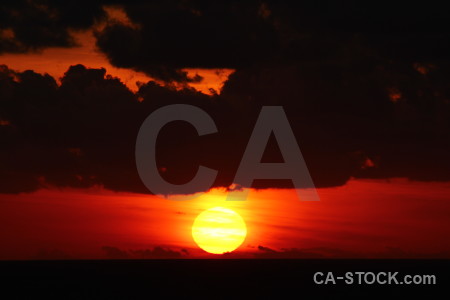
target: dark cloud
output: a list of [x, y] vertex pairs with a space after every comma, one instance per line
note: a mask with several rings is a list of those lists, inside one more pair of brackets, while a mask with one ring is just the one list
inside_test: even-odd
[[109, 246], [103, 246], [101, 249], [105, 254], [108, 259], [126, 259], [130, 258], [129, 253], [118, 248]]
[[[228, 67], [238, 69], [225, 85], [220, 98], [230, 104], [234, 113], [233, 122], [241, 125], [237, 131], [227, 133], [234, 147], [217, 155], [216, 162], [223, 154], [230, 166], [226, 169], [234, 170], [261, 105], [283, 105], [288, 114], [317, 186], [343, 185], [350, 177], [382, 178], [399, 176], [419, 180], [450, 180], [447, 161], [449, 124], [448, 86], [445, 82], [449, 65], [449, 32], [444, 29], [448, 19], [437, 6], [407, 6], [378, 3], [376, 7], [350, 2], [298, 2], [270, 1], [263, 2], [207, 4], [194, 2], [181, 6], [170, 3], [166, 5], [137, 4], [125, 6], [125, 10], [133, 21], [141, 25], [139, 30], [117, 26], [99, 34], [99, 45], [115, 65], [144, 70], [157, 70], [154, 65], [147, 67], [148, 62], [155, 62], [176, 71], [184, 67]], [[196, 27], [197, 24], [218, 30], [216, 35], [225, 46], [215, 51], [202, 51], [215, 44], [216, 39], [194, 33], [209, 32]], [[251, 38], [229, 38], [234, 34], [241, 35], [249, 32], [256, 36], [265, 36], [258, 45], [258, 51], [246, 44]], [[193, 34], [184, 34], [182, 38], [170, 39], [179, 28], [188, 29]], [[437, 66], [425, 72], [418, 72], [418, 66]], [[240, 22], [246, 23], [246, 31], [236, 30]], [[222, 131], [228, 131], [231, 126], [224, 121]], [[116, 52], [117, 48], [137, 53]], [[228, 182], [230, 178], [219, 178], [219, 182]], [[159, 17], [151, 18], [147, 16], [158, 13]], [[169, 80], [168, 76], [152, 75]], [[172, 75], [173, 81], [182, 78]], [[168, 19], [171, 25], [163, 26]], [[131, 38], [130, 43], [120, 43]], [[216, 21], [226, 25], [222, 28]], [[118, 46], [111, 44], [115, 39]], [[115, 63], [116, 58], [124, 61]], [[148, 41], [147, 47], [142, 41]]]
[[[138, 102], [135, 95], [131, 92], [117, 79], [106, 77], [104, 69], [87, 69], [80, 65], [71, 67], [63, 77], [61, 87], [57, 86], [53, 78], [30, 71], [16, 73], [4, 68], [1, 77], [0, 118], [8, 121], [10, 125], [0, 126], [0, 133], [5, 146], [0, 149], [2, 163], [0, 188], [2, 192], [19, 192], [35, 190], [44, 183], [62, 187], [86, 187], [101, 183], [112, 188], [117, 184], [128, 190], [139, 190], [139, 181], [131, 158], [134, 154], [133, 145], [137, 128], [141, 121], [136, 113]], [[112, 161], [116, 166], [111, 166]]]
[[[406, 177], [416, 180], [449, 180], [447, 153], [449, 149], [450, 121], [450, 110], [448, 98], [449, 86], [442, 81], [448, 69], [448, 64], [440, 64], [437, 70], [422, 74], [415, 69], [413, 64], [409, 65], [395, 62], [379, 61], [370, 66], [357, 65], [358, 57], [354, 63], [339, 59], [317, 62], [304, 62], [293, 65], [279, 65], [275, 67], [263, 67], [239, 71], [232, 75], [224, 87], [221, 96], [233, 103], [246, 113], [246, 117], [253, 123], [261, 106], [266, 105], [282, 105], [285, 109], [313, 178], [318, 186], [341, 185], [351, 177], [385, 178], [394, 177]], [[392, 89], [397, 91], [398, 99], [393, 98]]]
[[[60, 87], [52, 77], [32, 72], [14, 72], [5, 67], [0, 68], [0, 136], [3, 143], [0, 152], [0, 191], [12, 193], [31, 191], [47, 185], [74, 187], [102, 186], [117, 191], [147, 192], [136, 172], [134, 153], [137, 133], [144, 119], [159, 107], [170, 104], [183, 103], [198, 106], [210, 114], [217, 124], [220, 133], [199, 137], [190, 125], [175, 121], [162, 129], [157, 146], [158, 165], [164, 178], [173, 183], [185, 183], [193, 177], [200, 164], [220, 171], [214, 186], [227, 186], [231, 184], [261, 107], [265, 105], [280, 105], [284, 107], [316, 187], [342, 186], [351, 178], [380, 178], [405, 177], [413, 180], [450, 181], [450, 161], [447, 157], [450, 149], [450, 57], [447, 18], [439, 6], [407, 6], [378, 4], [373, 9], [365, 3], [336, 2], [301, 2], [296, 4], [280, 1], [219, 2], [185, 1], [134, 1], [121, 4], [134, 26], [111, 22], [97, 36], [97, 44], [114, 65], [143, 71], [166, 82], [191, 80], [181, 70], [185, 68], [236, 68], [219, 95], [208, 96], [188, 88], [180, 90], [150, 82], [141, 85], [137, 93], [132, 93], [120, 80], [106, 76], [106, 70], [72, 66], [61, 80]], [[87, 27], [99, 16], [100, 2], [87, 6], [84, 16], [77, 16], [80, 12], [48, 2], [47, 6], [68, 15], [61, 27], [38, 21], [45, 32]], [[254, 187], [291, 187], [289, 181], [264, 180], [255, 182]], [[262, 160], [277, 161], [280, 157], [273, 138]], [[2, 14], [11, 13], [15, 2], [3, 6]], [[36, 23], [24, 7], [24, 20]], [[38, 2], [26, 2], [33, 7]]]
[[183, 249], [180, 252], [158, 246], [152, 249], [142, 249], [125, 251], [115, 247], [107, 246], [103, 246], [102, 249], [108, 259], [174, 259], [181, 258], [186, 255], [190, 255], [187, 250]]
[[274, 26], [259, 14], [261, 1], [205, 1], [139, 1], [122, 6], [132, 22], [139, 25], [136, 29], [123, 24], [113, 23], [97, 34], [97, 45], [107, 56], [113, 65], [143, 71], [153, 77], [168, 81], [191, 81], [181, 70], [183, 68], [236, 68], [251, 65], [257, 62], [266, 60], [267, 56], [271, 56], [277, 47], [277, 38]]
[[101, 6], [101, 2], [91, 1], [75, 1], [35, 0], [31, 1], [19, 0], [15, 1], [2, 1], [0, 8], [0, 54], [6, 52], [18, 52], [20, 53], [39, 50], [48, 47], [72, 47], [77, 45], [70, 34], [70, 30], [83, 30], [91, 28], [96, 20], [99, 21], [105, 17], [105, 13]]
[[[338, 50], [346, 51], [349, 57], [353, 57], [355, 53], [345, 48], [357, 37], [374, 54], [393, 60], [411, 62], [447, 59], [450, 48], [449, 20], [441, 3], [432, 0], [425, 5], [404, 4], [380, 1], [373, 4], [354, 1], [213, 1], [182, 0], [122, 1], [105, 0], [99, 1], [86, 1], [21, 0], [17, 1], [3, 1], [0, 7], [0, 52], [26, 52], [53, 46], [70, 47], [75, 45], [69, 31], [91, 29], [96, 21], [107, 21], [105, 27], [96, 32], [98, 46], [115, 66], [143, 71], [156, 78], [168, 81], [194, 81], [200, 78], [188, 78], [182, 68], [231, 68], [240, 69], [267, 63], [272, 65], [282, 62], [322, 60], [332, 58]], [[106, 19], [104, 7], [110, 5], [122, 8], [134, 26]]]
[[[448, 158], [450, 127], [449, 89], [443, 78], [449, 71], [446, 65], [437, 66], [425, 74], [418, 72], [414, 66], [400, 65], [394, 63], [361, 70], [356, 67], [333, 62], [324, 62], [312, 65], [253, 68], [235, 72], [225, 85], [221, 95], [208, 96], [191, 89], [178, 90], [151, 82], [142, 85], [137, 93], [133, 93], [117, 79], [107, 76], [105, 69], [89, 69], [81, 65], [73, 66], [68, 70], [58, 86], [52, 77], [31, 72], [14, 72], [3, 66], [0, 73], [0, 134], [4, 145], [1, 149], [0, 192], [12, 193], [32, 191], [44, 186], [73, 187], [88, 187], [98, 184], [115, 191], [149, 192], [141, 182], [136, 170], [134, 153], [137, 133], [144, 119], [152, 112], [165, 105], [180, 103], [195, 105], [209, 113], [216, 123], [220, 133], [199, 137], [193, 127], [183, 122], [173, 122], [162, 128], [157, 145], [157, 159], [164, 178], [173, 183], [186, 183], [194, 176], [199, 164], [219, 170], [215, 186], [227, 186], [231, 184], [262, 105], [283, 105], [316, 186], [321, 187], [343, 185], [349, 178], [380, 178], [405, 177], [415, 180], [450, 180]], [[252, 186], [260, 188], [292, 186], [289, 181], [259, 180]], [[276, 143], [269, 143], [263, 161], [275, 161], [279, 159]]]
[[184, 81], [189, 80], [180, 69], [187, 68], [229, 68], [240, 69], [263, 64], [276, 64], [282, 62], [323, 60], [335, 57], [337, 51], [346, 51], [348, 58], [352, 58], [356, 53], [347, 49], [356, 38], [376, 56], [381, 55], [388, 59], [411, 62], [444, 59], [448, 58], [450, 47], [450, 34], [446, 29], [450, 25], [444, 9], [438, 3], [418, 6], [412, 5], [405, 6], [382, 1], [372, 5], [363, 2], [347, 1], [218, 1], [211, 2], [197, 1], [136, 1], [121, 5], [132, 22], [139, 25], [133, 28], [124, 24], [112, 23], [97, 34], [97, 44], [115, 66], [136, 69], [163, 80]]
[[170, 250], [172, 249], [165, 249], [161, 247], [156, 247], [153, 249], [137, 250], [133, 250], [131, 251], [133, 255], [139, 258], [146, 259], [156, 258], [159, 259], [172, 259], [181, 258], [183, 254], [188, 254], [187, 250], [183, 249], [181, 252]]

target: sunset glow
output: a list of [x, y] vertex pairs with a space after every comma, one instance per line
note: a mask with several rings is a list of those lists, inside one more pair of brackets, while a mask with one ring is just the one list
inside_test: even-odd
[[[449, 19], [444, 13], [441, 20], [434, 14], [403, 20], [390, 8], [387, 20], [375, 8], [358, 10], [354, 19], [349, 8], [338, 4], [323, 11], [320, 5], [292, 7], [277, 1], [240, 3], [176, 1], [100, 2], [28, 1], [6, 1], [0, 8], [0, 245], [0, 260], [57, 259], [262, 258], [395, 258], [450, 257], [450, 228], [450, 159], [450, 124], [448, 36], [433, 27]], [[268, 107], [281, 107], [292, 132], [289, 145], [298, 144], [291, 157], [302, 157], [309, 173], [296, 185], [288, 178], [254, 168], [251, 180], [236, 179], [246, 149], [261, 149], [261, 164], [286, 164], [282, 144], [284, 133], [274, 134], [275, 118], [268, 118], [264, 127], [271, 136], [254, 148], [248, 148], [261, 111]], [[184, 111], [158, 129], [149, 121], [155, 137], [152, 155], [154, 170], [168, 186], [188, 185], [201, 169], [211, 169], [215, 181], [185, 193], [170, 188], [161, 198], [143, 182], [136, 165], [137, 136], [144, 121], [159, 109], [179, 103]], [[187, 107], [196, 107], [214, 127], [207, 134], [192, 124], [198, 117], [180, 119]], [[316, 191], [321, 201], [309, 201], [297, 191]], [[287, 177], [304, 171], [293, 168]]]

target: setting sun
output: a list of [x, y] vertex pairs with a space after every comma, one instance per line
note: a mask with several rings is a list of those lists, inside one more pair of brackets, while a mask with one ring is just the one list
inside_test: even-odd
[[245, 223], [241, 216], [232, 210], [221, 207], [216, 207], [204, 211], [197, 216], [192, 227], [192, 235], [197, 245], [202, 249], [207, 252], [215, 254], [221, 254], [233, 251], [241, 245], [245, 239], [247, 232]]

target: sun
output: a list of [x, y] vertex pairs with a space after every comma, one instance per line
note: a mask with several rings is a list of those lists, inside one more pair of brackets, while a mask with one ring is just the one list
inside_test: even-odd
[[241, 245], [245, 239], [247, 234], [247, 230], [246, 225], [241, 216], [232, 210], [221, 207], [216, 207], [204, 211], [197, 216], [192, 227], [192, 236], [197, 245], [202, 249], [207, 252], [215, 254], [221, 254], [233, 251]]

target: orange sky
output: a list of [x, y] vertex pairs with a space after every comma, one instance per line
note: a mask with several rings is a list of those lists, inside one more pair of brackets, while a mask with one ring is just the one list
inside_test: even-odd
[[184, 249], [190, 251], [188, 257], [218, 257], [201, 251], [195, 244], [191, 235], [191, 227], [196, 216], [205, 209], [217, 206], [231, 208], [242, 216], [248, 226], [248, 235], [241, 247], [234, 253], [240, 257], [253, 257], [254, 253], [263, 253], [256, 247], [263, 246], [278, 251], [294, 248], [304, 251], [311, 251], [330, 257], [350, 255], [368, 257], [419, 257], [424, 255], [442, 257], [448, 257], [450, 252], [450, 226], [448, 218], [450, 211], [447, 203], [450, 187], [447, 183], [427, 183], [409, 182], [403, 179], [395, 179], [390, 182], [371, 180], [353, 180], [343, 187], [319, 189], [320, 202], [306, 202], [298, 201], [294, 190], [271, 190], [251, 191], [248, 201], [226, 201], [224, 191], [214, 190], [193, 200], [181, 201], [162, 199], [153, 196], [110, 192], [100, 188], [87, 190], [42, 190], [31, 194], [13, 195], [0, 195], [0, 218], [2, 222], [0, 233], [0, 259], [19, 259], [42, 258], [42, 251], [57, 251], [75, 258], [106, 258], [101, 247], [110, 246], [125, 250], [151, 249], [158, 245], [177, 251]]

